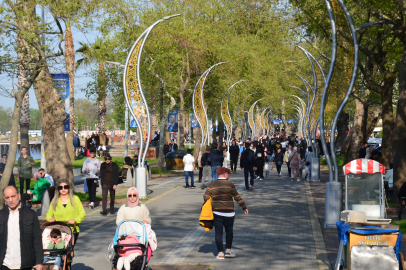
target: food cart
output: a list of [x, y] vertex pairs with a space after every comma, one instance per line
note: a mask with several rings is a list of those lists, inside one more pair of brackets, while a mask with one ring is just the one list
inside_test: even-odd
[[[403, 260], [403, 256], [400, 251], [401, 239], [401, 235], [398, 226], [389, 225], [390, 219], [386, 219], [385, 203], [383, 179], [385, 172], [385, 167], [378, 162], [367, 159], [356, 159], [345, 165], [343, 169], [345, 176], [345, 209], [341, 215], [342, 220], [336, 223], [340, 242], [336, 263], [334, 270], [338, 270], [342, 264], [342, 269], [355, 270], [371, 270], [375, 269], [384, 270], [388, 269], [393, 270], [404, 269]], [[347, 217], [356, 217], [352, 219]]]

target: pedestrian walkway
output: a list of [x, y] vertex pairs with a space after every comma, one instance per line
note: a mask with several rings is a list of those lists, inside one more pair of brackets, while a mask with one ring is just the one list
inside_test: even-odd
[[[315, 221], [315, 210], [308, 206], [309, 194], [304, 182], [291, 182], [285, 167], [282, 173], [283, 177], [277, 177], [275, 170], [271, 172], [271, 180], [255, 181], [254, 191], [245, 191], [242, 171], [231, 175], [231, 179], [237, 187], [249, 210], [249, 216], [245, 215], [240, 207], [235, 203], [236, 216], [234, 230], [233, 251], [237, 254], [237, 258], [228, 258], [221, 261], [216, 259], [217, 251], [214, 240], [214, 230], [207, 232], [197, 224], [203, 202], [203, 192], [200, 188], [192, 189], [184, 189], [184, 177], [162, 179], [152, 182], [149, 186], [151, 197], [146, 203], [150, 211], [152, 220], [152, 227], [156, 233], [158, 241], [158, 248], [150, 262], [151, 268], [164, 269], [176, 265], [205, 265], [215, 269], [331, 269], [323, 258], [323, 246], [320, 242], [321, 229]], [[115, 232], [115, 217], [110, 215], [105, 217], [94, 215], [89, 215], [81, 226], [81, 232], [76, 248], [73, 269], [83, 270], [98, 269], [96, 270], [111, 269], [109, 262], [105, 258], [104, 254]]]

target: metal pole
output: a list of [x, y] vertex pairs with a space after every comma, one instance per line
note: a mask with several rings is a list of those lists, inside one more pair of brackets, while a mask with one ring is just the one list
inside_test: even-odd
[[128, 106], [129, 105], [125, 104], [125, 157], [129, 156], [128, 155], [128, 143], [129, 129], [128, 116], [129, 118], [128, 113]]
[[[335, 228], [335, 223], [339, 220], [342, 207], [342, 184], [338, 182], [333, 182], [333, 171], [329, 169], [329, 182], [326, 183], [325, 208], [325, 217], [324, 228]], [[325, 110], [327, 99], [328, 91], [334, 72], [336, 62], [337, 50], [337, 35], [334, 14], [331, 6], [329, 0], [324, 0], [329, 16], [332, 34], [332, 44], [331, 61], [326, 81], [324, 87], [321, 101], [320, 110], [320, 125], [322, 145], [324, 150], [328, 153], [325, 139], [324, 124], [324, 118]], [[335, 170], [339, 169], [336, 166], [334, 169]]]

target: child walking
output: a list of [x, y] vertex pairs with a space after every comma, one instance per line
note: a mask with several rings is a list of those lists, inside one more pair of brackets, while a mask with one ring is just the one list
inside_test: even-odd
[[311, 164], [310, 162], [306, 162], [305, 170], [306, 174], [306, 181], [309, 181], [311, 177]]

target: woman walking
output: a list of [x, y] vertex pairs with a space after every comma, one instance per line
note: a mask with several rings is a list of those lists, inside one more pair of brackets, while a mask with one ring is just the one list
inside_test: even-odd
[[294, 174], [296, 170], [296, 173], [297, 181], [300, 181], [299, 174], [299, 168], [301, 160], [300, 155], [297, 150], [297, 147], [294, 147], [293, 150], [289, 156], [289, 165], [291, 169], [291, 181], [295, 180], [294, 179]]
[[281, 177], [281, 169], [283, 162], [284, 155], [283, 155], [281, 147], [277, 147], [277, 152], [275, 154], [274, 159], [274, 163], [276, 166], [277, 171], [278, 175], [278, 177]]
[[73, 190], [70, 186], [68, 180], [64, 179], [60, 179], [56, 185], [57, 191], [55, 194], [46, 216], [46, 220], [50, 222], [59, 221], [67, 221], [73, 232], [76, 226], [75, 243], [80, 231], [79, 224], [86, 218], [86, 213], [80, 200], [76, 195], [73, 195]]
[[126, 219], [132, 219], [139, 220], [146, 224], [151, 224], [150, 212], [146, 206], [140, 202], [139, 197], [139, 193], [136, 187], [130, 187], [127, 191], [127, 203], [119, 208], [119, 210], [117, 214], [116, 223], [117, 225], [122, 221]]

